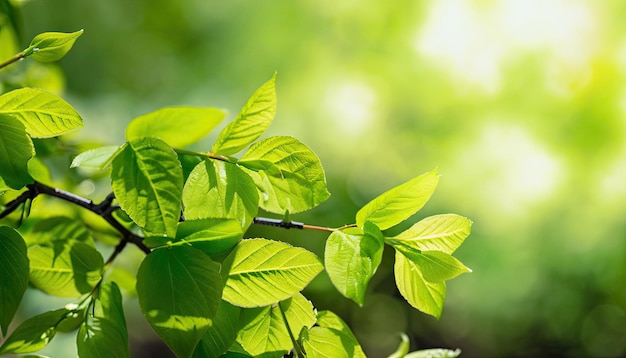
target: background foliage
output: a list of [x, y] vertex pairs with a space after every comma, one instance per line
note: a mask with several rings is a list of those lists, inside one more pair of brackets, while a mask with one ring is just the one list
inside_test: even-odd
[[[302, 140], [318, 154], [327, 171], [331, 198], [317, 209], [293, 219], [336, 227], [351, 222], [351, 214], [379, 192], [438, 165], [442, 175], [438, 191], [419, 216], [449, 211], [473, 218], [473, 236], [456, 253], [475, 272], [452, 281], [440, 323], [406, 307], [393, 287], [392, 267], [380, 267], [365, 301], [366, 314], [334, 292], [327, 277], [319, 277], [307, 293], [321, 310], [331, 308], [351, 323], [363, 346], [373, 356], [392, 351], [398, 344], [398, 331], [407, 331], [421, 348], [440, 346], [463, 349], [463, 356], [623, 356], [626, 352], [625, 224], [626, 130], [626, 32], [622, 17], [626, 7], [622, 1], [500, 0], [395, 2], [319, 1], [124, 1], [88, 2], [63, 0], [26, 2], [22, 45], [40, 31], [74, 31], [85, 28], [80, 44], [60, 64], [67, 76], [62, 79], [52, 65], [42, 78], [48, 88], [66, 89], [64, 96], [82, 114], [87, 130], [76, 135], [95, 141], [117, 144], [123, 140], [125, 124], [133, 117], [169, 105], [209, 105], [237, 110], [242, 100], [274, 71], [278, 71], [279, 111], [269, 134], [291, 135]], [[324, 235], [256, 228], [248, 234], [287, 240], [321, 253]], [[83, 182], [81, 195], [98, 196], [98, 183]], [[33, 296], [24, 316], [38, 312], [40, 296]], [[131, 331], [131, 340], [146, 340], [145, 332]]]

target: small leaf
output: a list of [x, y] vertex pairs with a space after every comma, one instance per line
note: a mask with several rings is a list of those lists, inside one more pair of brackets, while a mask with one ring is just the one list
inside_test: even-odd
[[412, 352], [405, 355], [404, 358], [455, 358], [461, 355], [461, 350], [457, 349], [453, 351], [451, 350], [439, 348], [429, 349], [417, 351]]
[[151, 235], [174, 237], [181, 212], [182, 178], [182, 169], [175, 153], [165, 142], [156, 138], [145, 138], [129, 142], [115, 158], [112, 163], [112, 188], [121, 207], [133, 221]]
[[301, 340], [308, 357], [315, 358], [336, 357], [365, 358], [365, 355], [358, 341], [350, 329], [341, 318], [329, 311], [322, 311], [318, 313], [317, 326], [312, 328], [307, 332], [302, 332]]
[[73, 168], [78, 167], [102, 170], [108, 166], [112, 161], [116, 154], [122, 148], [119, 146], [105, 146], [102, 147], [91, 149], [81, 153], [73, 159], [70, 167]]
[[236, 338], [238, 330], [238, 325], [241, 308], [232, 305], [225, 301], [221, 301], [216, 314], [213, 320], [213, 325], [207, 331], [198, 344], [193, 354], [194, 358], [218, 358], [232, 346]]
[[[374, 274], [382, 259], [383, 247], [383, 243], [382, 234], [376, 235], [365, 234], [361, 231], [357, 229], [349, 229], [341, 231], [335, 231], [331, 234], [326, 243], [324, 263], [328, 274], [333, 284], [340, 293], [356, 302], [358, 305], [363, 305], [366, 288], [369, 281]], [[368, 222], [366, 225], [374, 225]]]
[[38, 61], [43, 62], [52, 62], [57, 61], [64, 57], [71, 48], [76, 40], [83, 33], [83, 29], [72, 33], [50, 32], [46, 32], [35, 36], [27, 50], [29, 56]]
[[212, 148], [213, 152], [223, 155], [231, 155], [240, 151], [249, 145], [262, 135], [272, 122], [276, 111], [276, 94], [275, 87], [276, 73], [274, 76], [259, 88], [255, 92], [241, 110], [237, 117], [222, 130]]
[[34, 138], [47, 138], [57, 136], [83, 126], [82, 119], [75, 109], [61, 98], [49, 92], [40, 89], [30, 88], [20, 88], [4, 94], [0, 96], [0, 117], [7, 116], [17, 119], [23, 123], [28, 134]]
[[257, 189], [251, 177], [235, 164], [227, 163], [220, 161], [206, 160], [199, 163], [190, 174], [184, 186], [183, 195], [184, 212], [187, 219], [217, 218], [228, 218], [238, 220], [243, 230], [247, 229], [253, 218], [257, 215], [259, 202]]
[[394, 272], [396, 284], [401, 294], [407, 301], [412, 306], [423, 312], [433, 316], [438, 319], [442, 311], [446, 293], [446, 287], [445, 282], [430, 282], [424, 279], [419, 267], [400, 252], [396, 250]]
[[55, 310], [43, 313], [28, 319], [18, 326], [15, 330], [4, 342], [0, 348], [0, 355], [12, 353], [17, 354], [34, 352], [43, 348], [52, 340], [56, 333], [56, 328], [60, 323], [71, 311], [64, 309]]
[[419, 176], [405, 183], [391, 189], [371, 201], [358, 211], [356, 217], [357, 226], [362, 227], [366, 221], [370, 221], [378, 226], [381, 230], [385, 230], [403, 221], [421, 209], [429, 199], [434, 191], [438, 181], [438, 169], [432, 171]]
[[449, 254], [439, 251], [424, 251], [420, 252], [410, 251], [401, 247], [396, 249], [407, 257], [414, 264], [418, 267], [424, 279], [431, 282], [442, 282], [454, 278], [463, 273], [471, 272], [471, 270], [465, 266], [458, 260]]
[[2, 335], [5, 335], [21, 301], [25, 291], [28, 286], [29, 270], [29, 261], [27, 255], [27, 248], [24, 240], [18, 232], [11, 228], [4, 226], [0, 226], [0, 271], [2, 274], [0, 276], [0, 327], [2, 331]]
[[256, 307], [270, 305], [290, 297], [303, 289], [323, 268], [318, 258], [312, 253], [302, 248], [292, 247], [286, 243], [262, 239], [248, 239], [240, 242], [224, 261], [222, 272], [226, 278], [223, 299], [235, 305], [242, 307]]
[[243, 233], [239, 225], [236, 221], [227, 219], [202, 219], [200, 220], [189, 220], [179, 223], [176, 239], [171, 245], [185, 245], [189, 244], [210, 256], [219, 254], [231, 249], [241, 240]]
[[327, 189], [325, 174], [319, 159], [313, 151], [295, 138], [284, 136], [275, 136], [256, 143], [246, 152], [238, 163], [248, 169], [261, 193], [261, 199], [259, 205], [265, 210], [276, 213], [283, 214], [287, 211], [293, 214], [313, 208], [328, 199], [330, 195]]
[[160, 109], [140, 116], [131, 121], [126, 128], [126, 136], [128, 141], [139, 139], [145, 137], [156, 137], [161, 139], [173, 147], [182, 148], [197, 142], [204, 137], [218, 124], [223, 120], [225, 113], [219, 109], [211, 108], [179, 107], [169, 107]]
[[7, 116], [0, 115], [0, 161], [3, 165], [0, 165], [0, 175], [8, 186], [14, 189], [20, 189], [27, 184], [32, 183], [32, 179], [28, 172], [28, 161], [32, 158], [35, 153], [33, 144], [26, 132], [24, 125], [19, 121]]
[[407, 230], [392, 238], [386, 238], [386, 241], [393, 246], [406, 246], [406, 247], [424, 251], [431, 250], [436, 250], [451, 254], [459, 247], [470, 233], [472, 221], [464, 217], [453, 214], [429, 216], [415, 224]]
[[176, 246], [169, 248], [161, 248], [153, 250], [142, 262], [137, 275], [137, 292], [141, 309], [149, 323], [155, 331], [179, 357], [190, 357], [198, 343], [213, 323], [222, 294], [222, 281], [219, 271], [221, 267], [200, 250], [187, 246]]

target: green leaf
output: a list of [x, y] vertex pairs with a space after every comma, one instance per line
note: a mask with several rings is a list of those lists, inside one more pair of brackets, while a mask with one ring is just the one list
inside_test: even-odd
[[468, 268], [455, 258], [449, 254], [439, 251], [425, 251], [419, 252], [406, 250], [404, 247], [395, 248], [410, 260], [419, 270], [424, 279], [431, 282], [442, 282], [456, 277], [461, 274], [472, 271]]
[[39, 157], [35, 156], [29, 160], [27, 164], [28, 172], [31, 178], [35, 181], [45, 184], [52, 185], [52, 179], [50, 170], [45, 164]]
[[82, 221], [76, 219], [63, 216], [51, 216], [51, 217], [40, 219], [35, 225], [26, 235], [26, 238], [28, 246], [37, 244], [44, 245], [51, 245], [55, 242], [59, 242], [63, 243], [72, 240], [80, 241], [94, 248], [96, 248], [89, 231]]
[[121, 146], [103, 146], [105, 147], [94, 148], [81, 153], [73, 159], [70, 167], [73, 168], [78, 167], [102, 170], [108, 166], [112, 161], [117, 153], [121, 150]]
[[126, 128], [126, 136], [128, 141], [139, 139], [145, 137], [156, 137], [161, 139], [173, 147], [181, 148], [197, 142], [204, 137], [218, 124], [223, 120], [225, 113], [221, 110], [213, 108], [177, 107], [169, 107], [160, 109], [140, 116], [131, 121]]
[[251, 308], [243, 310], [241, 318], [241, 328], [237, 337], [237, 342], [239, 342], [246, 351], [254, 356], [260, 355], [266, 352], [278, 352], [285, 353], [294, 347], [282, 314], [281, 309], [283, 310], [291, 331], [295, 336], [303, 327], [310, 328], [315, 322], [315, 313], [312, 305], [302, 294], [298, 294], [293, 297], [279, 303], [279, 305], [275, 305], [257, 308]]
[[260, 207], [268, 211], [281, 214], [288, 210], [292, 214], [313, 208], [328, 199], [330, 195], [327, 189], [325, 174], [319, 159], [312, 150], [294, 138], [286, 136], [275, 136], [254, 144], [243, 156], [239, 164], [249, 169], [250, 173], [261, 193]]
[[52, 62], [57, 61], [64, 57], [71, 48], [76, 40], [85, 31], [81, 30], [71, 33], [51, 32], [47, 32], [36, 35], [31, 42], [30, 46], [26, 51], [26, 55], [40, 62]]
[[4, 226], [0, 226], [0, 273], [0, 313], [0, 326], [3, 335], [6, 335], [7, 330], [18, 308], [25, 291], [28, 286], [29, 272], [29, 261], [27, 255], [27, 248], [24, 240], [18, 232], [11, 228]]
[[286, 243], [262, 239], [248, 239], [240, 242], [224, 261], [222, 271], [226, 278], [223, 299], [235, 305], [242, 307], [256, 307], [270, 305], [290, 297], [303, 289], [323, 268], [318, 258], [312, 253], [302, 248], [294, 247]]
[[176, 246], [168, 248], [160, 248], [153, 251], [144, 259], [138, 271], [137, 278], [137, 293], [142, 312], [154, 330], [179, 357], [190, 357], [198, 343], [213, 323], [213, 318], [216, 314], [222, 293], [222, 281], [219, 271], [221, 267], [200, 250], [187, 246]]
[[[363, 306], [366, 288], [369, 281], [374, 274], [382, 259], [382, 255], [384, 246], [383, 241], [382, 234], [375, 235], [365, 234], [360, 230], [356, 229], [348, 229], [341, 231], [334, 231], [330, 236], [326, 242], [325, 257], [324, 263], [328, 274], [333, 284], [341, 294], [350, 299]], [[366, 225], [374, 225], [368, 222]]]
[[119, 289], [113, 281], [108, 283], [104, 283], [99, 287], [92, 311], [90, 311], [79, 329], [77, 336], [77, 349], [79, 357], [109, 358], [110, 357], [130, 357], [126, 324], [122, 304], [122, 297]]
[[439, 348], [429, 349], [412, 352], [404, 356], [404, 358], [455, 358], [461, 355], [461, 350], [457, 349], [453, 351], [451, 350]]
[[205, 160], [198, 164], [189, 175], [183, 190], [183, 199], [185, 218], [190, 219], [215, 218], [228, 218], [238, 220], [242, 229], [247, 229], [253, 218], [257, 215], [259, 202], [257, 189], [251, 177], [235, 164], [227, 163], [221, 161]]
[[401, 333], [401, 341], [398, 347], [395, 352], [388, 356], [388, 358], [403, 358], [409, 352], [410, 348], [410, 343], [409, 338], [405, 333]]
[[51, 244], [29, 246], [28, 251], [28, 256], [30, 260], [30, 280], [33, 285], [46, 293], [60, 297], [78, 297], [91, 291], [101, 278], [103, 270], [103, 259], [99, 252], [88, 244], [74, 240], [58, 240]]
[[179, 223], [176, 240], [172, 245], [183, 245], [190, 244], [194, 247], [199, 249], [210, 256], [219, 254], [231, 249], [241, 240], [243, 233], [240, 226], [236, 221], [227, 219], [202, 219], [200, 220], [189, 220]]
[[82, 119], [72, 106], [59, 97], [49, 92], [40, 89], [30, 88], [21, 88], [4, 94], [0, 96], [0, 117], [7, 116], [20, 120], [24, 125], [28, 134], [34, 138], [47, 138], [57, 136], [83, 126]]
[[434, 191], [438, 182], [438, 169], [434, 170], [419, 176], [405, 183], [391, 189], [372, 200], [357, 212], [356, 221], [358, 226], [362, 227], [366, 221], [370, 221], [378, 226], [381, 230], [385, 230], [403, 221], [421, 209], [429, 199]]
[[425, 280], [417, 264], [410, 260], [403, 254], [396, 249], [394, 272], [396, 284], [402, 296], [414, 307], [423, 312], [438, 318], [440, 317], [443, 307], [446, 291], [446, 287], [445, 282], [432, 282]]
[[302, 334], [302, 343], [308, 357], [316, 358], [335, 357], [365, 358], [365, 355], [358, 341], [350, 329], [344, 321], [335, 314], [329, 311], [322, 311], [318, 313], [317, 326]]
[[156, 138], [144, 138], [138, 140], [130, 141], [115, 158], [112, 163], [112, 188], [121, 207], [134, 221], [138, 225], [151, 235], [174, 237], [181, 212], [181, 200], [183, 181], [182, 169], [175, 153], [165, 142]]
[[3, 165], [0, 165], [0, 175], [8, 186], [14, 189], [20, 189], [33, 181], [28, 172], [28, 161], [32, 158], [35, 153], [33, 144], [26, 132], [24, 125], [19, 121], [7, 116], [0, 115], [0, 161]]
[[25, 321], [17, 327], [13, 333], [7, 338], [0, 348], [0, 355], [12, 353], [17, 354], [34, 352], [39, 350], [46, 346], [53, 338], [56, 333], [56, 328], [65, 317], [72, 312], [65, 309], [60, 309], [52, 311], [46, 312], [33, 317]]
[[222, 130], [212, 148], [213, 152], [223, 155], [231, 155], [240, 151], [259, 138], [272, 122], [276, 111], [276, 94], [275, 87], [276, 73], [272, 78], [255, 91], [255, 92], [241, 110], [237, 117]]
[[219, 305], [218, 310], [213, 320], [213, 325], [207, 331], [198, 344], [193, 354], [194, 358], [218, 358], [232, 346], [236, 338], [238, 330], [238, 325], [241, 308], [232, 305], [225, 301], [221, 301]]
[[397, 247], [402, 246], [423, 251], [436, 250], [451, 254], [459, 247], [470, 233], [471, 229], [472, 221], [464, 217], [453, 214], [445, 214], [428, 217], [415, 224], [407, 230], [394, 237], [384, 239], [391, 245]]

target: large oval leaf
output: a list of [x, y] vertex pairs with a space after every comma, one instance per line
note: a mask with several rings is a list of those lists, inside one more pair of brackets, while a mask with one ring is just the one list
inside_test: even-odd
[[395, 258], [394, 273], [397, 286], [401, 294], [412, 306], [425, 313], [432, 315], [438, 319], [442, 311], [446, 293], [446, 287], [445, 282], [431, 282], [424, 279], [419, 267], [400, 252], [396, 250]]
[[240, 242], [224, 261], [223, 266], [223, 273], [226, 278], [223, 299], [235, 305], [242, 307], [256, 307], [270, 305], [290, 297], [303, 289], [323, 268], [318, 258], [312, 253], [302, 248], [293, 247], [285, 243], [263, 239], [248, 239]]
[[11, 228], [4, 226], [0, 226], [0, 273], [0, 313], [0, 327], [2, 331], [2, 335], [6, 335], [9, 325], [13, 318], [28, 285], [29, 273], [29, 262], [27, 254], [27, 248], [24, 240], [18, 232]]
[[366, 221], [370, 221], [378, 226], [381, 230], [385, 230], [403, 221], [421, 209], [429, 199], [434, 191], [438, 182], [438, 169], [432, 171], [419, 176], [405, 183], [393, 188], [382, 194], [368, 203], [356, 213], [356, 219], [357, 226], [362, 227]]
[[28, 161], [32, 158], [35, 153], [33, 144], [26, 132], [25, 126], [19, 121], [10, 117], [0, 115], [0, 161], [3, 165], [0, 165], [0, 177], [2, 177], [7, 185], [14, 189], [20, 189], [27, 184], [32, 182], [32, 179], [28, 172]]
[[167, 107], [151, 112], [138, 117], [131, 121], [126, 128], [126, 136], [128, 141], [145, 137], [158, 137], [173, 147], [181, 148], [197, 142], [205, 136], [218, 124], [222, 121], [225, 115], [224, 111], [214, 108], [180, 107]]
[[147, 233], [157, 236], [163, 236], [174, 237], [181, 210], [181, 200], [183, 181], [182, 169], [175, 153], [166, 143], [159, 139], [147, 137], [129, 142], [115, 158], [112, 163], [112, 188], [121, 207], [135, 223], [144, 229]]
[[41, 138], [45, 138], [57, 136], [83, 126], [81, 116], [74, 110], [75, 109], [61, 98], [44, 90], [31, 88], [22, 88], [3, 94], [0, 98], [0, 115], [8, 116], [20, 120], [24, 125], [28, 134], [32, 137]]
[[402, 233], [392, 238], [387, 238], [386, 241], [393, 246], [403, 246], [418, 250], [436, 250], [451, 254], [459, 247], [470, 233], [472, 221], [464, 217], [453, 214], [445, 214], [428, 217], [418, 222]]
[[221, 267], [200, 250], [187, 246], [176, 246], [167, 248], [160, 248], [153, 251], [144, 259], [138, 271], [137, 278], [137, 293], [141, 309], [149, 323], [155, 331], [172, 349], [180, 357], [190, 357], [199, 341], [213, 323], [213, 318], [216, 314], [222, 294], [222, 279], [219, 272]]

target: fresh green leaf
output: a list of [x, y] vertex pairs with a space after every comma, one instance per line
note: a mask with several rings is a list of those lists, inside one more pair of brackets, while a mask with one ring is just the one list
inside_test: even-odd
[[190, 244], [194, 247], [199, 249], [209, 256], [220, 254], [232, 248], [241, 240], [243, 233], [240, 226], [236, 221], [227, 219], [202, 219], [198, 220], [189, 220], [179, 223], [176, 240], [172, 245]]
[[407, 301], [412, 306], [423, 312], [438, 318], [440, 317], [443, 307], [446, 291], [446, 287], [445, 282], [432, 282], [425, 280], [419, 268], [416, 263], [410, 260], [400, 251], [396, 250], [394, 272], [396, 284], [401, 294]]
[[404, 358], [455, 358], [461, 355], [461, 349], [451, 350], [439, 348], [429, 349], [412, 352], [405, 355]]
[[87, 317], [77, 333], [77, 348], [79, 357], [109, 358], [110, 357], [130, 357], [126, 324], [122, 304], [122, 297], [119, 289], [115, 283], [114, 282], [104, 283], [100, 286], [94, 303], [93, 312], [89, 312]]
[[51, 216], [51, 217], [40, 219], [30, 231], [26, 235], [27, 245], [33, 245], [37, 244], [44, 245], [51, 245], [55, 242], [67, 242], [71, 240], [79, 241], [95, 248], [95, 245], [89, 231], [82, 221], [72, 218], [64, 216]]
[[0, 175], [8, 186], [14, 189], [20, 189], [27, 184], [32, 182], [32, 179], [28, 172], [28, 161], [32, 158], [35, 153], [33, 144], [26, 132], [25, 126], [20, 122], [11, 117], [0, 114], [0, 161], [3, 165], [0, 165]]
[[275, 136], [256, 143], [248, 150], [240, 160], [239, 164], [249, 169], [250, 173], [261, 193], [261, 198], [259, 205], [264, 209], [271, 212], [282, 214], [288, 211], [292, 214], [310, 209], [318, 205], [328, 199], [330, 195], [327, 189], [325, 174], [318, 157], [312, 150], [294, 138], [286, 136]]
[[28, 286], [29, 272], [29, 262], [27, 254], [27, 248], [24, 240], [18, 232], [11, 228], [4, 226], [0, 226], [0, 273], [0, 313], [0, 327], [2, 331], [2, 335], [6, 335], [9, 326], [18, 308], [25, 291]]
[[74, 240], [58, 240], [51, 244], [29, 246], [28, 251], [28, 256], [30, 260], [30, 280], [33, 285], [46, 293], [60, 297], [78, 297], [91, 291], [101, 278], [103, 270], [103, 259], [99, 252], [94, 248], [86, 243]]
[[182, 148], [191, 144], [195, 143], [204, 137], [218, 124], [223, 120], [225, 113], [221, 110], [213, 108], [177, 107], [169, 107], [160, 109], [140, 116], [131, 121], [126, 128], [126, 136], [128, 141], [139, 139], [145, 137], [156, 137], [161, 139], [173, 147]]
[[251, 177], [235, 164], [227, 163], [221, 161], [205, 160], [197, 165], [190, 174], [183, 189], [183, 199], [185, 218], [190, 219], [215, 218], [228, 218], [238, 220], [242, 229], [247, 229], [253, 218], [257, 215], [259, 202], [257, 189]]
[[212, 148], [213, 152], [223, 155], [231, 155], [240, 151], [249, 145], [262, 135], [272, 122], [276, 111], [276, 92], [275, 87], [276, 73], [272, 78], [258, 89], [255, 92], [241, 110], [237, 117], [222, 130]]
[[146, 256], [139, 268], [137, 276], [137, 292], [141, 309], [149, 323], [155, 331], [179, 357], [190, 357], [198, 343], [213, 323], [222, 295], [222, 281], [219, 271], [221, 266], [214, 262], [204, 252], [189, 246], [176, 246], [156, 249]]
[[[356, 229], [347, 229], [340, 231], [334, 231], [330, 236], [326, 242], [325, 257], [324, 263], [328, 274], [333, 284], [340, 293], [356, 302], [358, 305], [363, 305], [366, 288], [369, 281], [374, 274], [382, 259], [383, 247], [384, 247], [382, 234], [375, 235], [365, 234], [360, 230]], [[367, 221], [366, 225], [373, 225]]]
[[28, 319], [18, 326], [15, 330], [5, 341], [0, 348], [0, 355], [12, 353], [17, 354], [34, 352], [43, 348], [52, 340], [56, 333], [56, 328], [65, 317], [72, 312], [65, 309], [60, 309], [43, 313]]
[[370, 221], [378, 226], [381, 230], [385, 230], [403, 221], [421, 209], [429, 199], [434, 191], [438, 182], [438, 170], [435, 169], [387, 191], [371, 201], [358, 211], [356, 217], [357, 226], [362, 227], [366, 221]]
[[26, 51], [26, 55], [31, 57], [36, 60], [42, 62], [52, 62], [57, 61], [64, 57], [69, 52], [76, 40], [85, 31], [81, 30], [72, 33], [50, 32], [41, 33], [33, 38], [29, 47]]
[[247, 352], [255, 356], [260, 355], [265, 352], [278, 352], [285, 353], [294, 347], [291, 340], [289, 332], [281, 311], [282, 308], [287, 320], [289, 328], [294, 336], [304, 327], [309, 329], [315, 322], [315, 315], [312, 304], [302, 294], [298, 294], [293, 297], [281, 302], [277, 305], [255, 308], [244, 309], [241, 318], [242, 325], [238, 335], [237, 340]]
[[350, 329], [344, 321], [335, 314], [329, 311], [322, 311], [318, 313], [317, 326], [311, 328], [308, 332], [303, 331], [301, 337], [302, 343], [308, 357], [316, 358], [335, 357], [344, 357], [365, 358], [365, 355], [358, 341]]
[[132, 219], [138, 225], [151, 235], [174, 237], [181, 212], [182, 178], [182, 169], [175, 153], [166, 143], [159, 139], [147, 137], [129, 142], [115, 158], [112, 163], [112, 188], [121, 207]]
[[471, 272], [471, 270], [465, 266], [458, 260], [452, 256], [441, 251], [422, 251], [420, 252], [407, 250], [403, 247], [395, 248], [411, 261], [419, 270], [424, 279], [431, 282], [442, 282], [454, 278], [463, 273]]
[[29, 160], [27, 164], [28, 172], [31, 178], [35, 181], [45, 184], [52, 185], [52, 179], [50, 170], [39, 157], [35, 156]]
[[238, 330], [238, 325], [241, 308], [232, 305], [225, 301], [221, 301], [218, 307], [218, 310], [213, 320], [213, 325], [207, 331], [198, 344], [193, 354], [194, 358], [218, 358], [232, 346], [236, 338]]
[[302, 248], [294, 247], [286, 243], [262, 239], [249, 239], [240, 241], [224, 261], [222, 271], [225, 278], [225, 284], [223, 299], [235, 305], [242, 307], [256, 307], [270, 305], [290, 297], [303, 289], [323, 268], [318, 258], [312, 253]]
[[409, 352], [410, 348], [410, 343], [409, 338], [405, 333], [401, 333], [401, 341], [398, 347], [395, 352], [388, 356], [388, 358], [403, 358]]
[[81, 153], [73, 159], [70, 167], [73, 168], [78, 167], [102, 170], [108, 166], [112, 161], [118, 151], [120, 151], [120, 146], [105, 146], [102, 147], [91, 149]]
[[0, 96], [0, 117], [9, 117], [17, 119], [23, 123], [27, 133], [34, 138], [47, 138], [57, 136], [83, 126], [82, 119], [72, 106], [59, 97], [49, 92], [40, 89], [30, 88], [20, 88], [4, 94]]
[[452, 254], [463, 242], [470, 233], [472, 221], [464, 217], [453, 214], [445, 214], [428, 217], [415, 224], [407, 230], [392, 238], [385, 239], [389, 244], [396, 247], [403, 246], [410, 248], [424, 251], [435, 250], [441, 251], [448, 254]]

